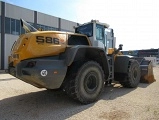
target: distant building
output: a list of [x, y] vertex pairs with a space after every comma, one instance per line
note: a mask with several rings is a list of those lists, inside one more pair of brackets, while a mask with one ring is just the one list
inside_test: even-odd
[[139, 57], [154, 57], [159, 58], [159, 49], [147, 49], [143, 50], [135, 50], [123, 51], [121, 52], [125, 55], [129, 55]]
[[0, 39], [0, 69], [7, 69], [8, 63], [8, 56], [10, 53], [11, 48], [13, 44], [17, 39], [19, 35], [25, 32], [21, 27], [20, 22], [20, 18], [22, 18], [26, 21], [30, 23], [32, 25], [37, 28], [41, 28], [44, 30], [50, 30], [67, 31], [74, 32], [73, 26], [77, 26], [77, 23], [53, 16], [42, 13], [24, 8], [13, 5], [0, 1]]

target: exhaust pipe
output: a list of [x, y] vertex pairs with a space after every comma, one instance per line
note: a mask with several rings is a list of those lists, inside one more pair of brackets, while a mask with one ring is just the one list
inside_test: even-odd
[[21, 23], [21, 25], [25, 30], [27, 32], [34, 32], [38, 31], [38, 30], [24, 20], [22, 19], [20, 19]]

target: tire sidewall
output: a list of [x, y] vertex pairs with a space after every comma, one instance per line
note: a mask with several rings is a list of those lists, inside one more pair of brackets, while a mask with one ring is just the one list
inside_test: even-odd
[[[138, 62], [136, 61], [134, 61], [131, 65], [130, 69], [128, 70], [130, 70], [129, 73], [129, 78], [131, 81], [130, 80], [131, 83], [132, 88], [133, 87], [137, 87], [140, 81], [140, 66]], [[134, 80], [134, 69], [136, 69], [137, 75], [137, 76]]]
[[[86, 99], [88, 101], [92, 101], [96, 100], [99, 96], [104, 86], [104, 75], [102, 69], [98, 63], [94, 62], [90, 61], [92, 62], [88, 62], [83, 65], [79, 70], [78, 72], [78, 76], [76, 78], [76, 83], [77, 87], [76, 92], [80, 94], [76, 94], [81, 98]], [[90, 73], [91, 72], [95, 73], [95, 75], [97, 78], [97, 87], [93, 93], [88, 93], [85, 88], [84, 85], [86, 75]]]

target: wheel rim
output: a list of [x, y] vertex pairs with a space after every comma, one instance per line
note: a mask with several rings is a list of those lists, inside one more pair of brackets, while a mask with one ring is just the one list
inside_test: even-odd
[[84, 87], [87, 93], [92, 93], [96, 90], [98, 85], [97, 86], [98, 81], [97, 83], [97, 77], [95, 72], [91, 72], [89, 73], [88, 73], [84, 79]]

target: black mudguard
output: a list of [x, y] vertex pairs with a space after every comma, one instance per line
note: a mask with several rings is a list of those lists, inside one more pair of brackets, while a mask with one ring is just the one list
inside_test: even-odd
[[73, 62], [78, 61], [87, 61], [89, 60], [98, 62], [102, 68], [105, 74], [105, 79], [107, 80], [109, 76], [110, 72], [110, 69], [108, 59], [106, 54], [104, 50], [104, 49], [98, 47], [94, 47], [90, 46], [78, 45], [80, 46], [75, 46], [70, 48], [66, 50], [66, 57], [65, 62], [67, 66], [70, 66]]
[[114, 72], [117, 73], [122, 73], [126, 74], [128, 71], [129, 60], [133, 58], [132, 56], [122, 55], [118, 56], [116, 56], [114, 66]]

